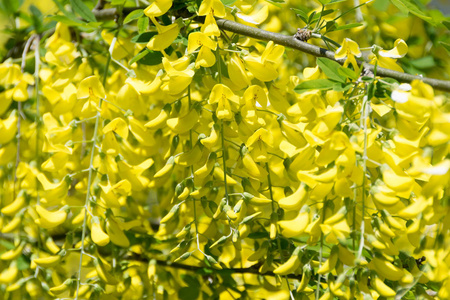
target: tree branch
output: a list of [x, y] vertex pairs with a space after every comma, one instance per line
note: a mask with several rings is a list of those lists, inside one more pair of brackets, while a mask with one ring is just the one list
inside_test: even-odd
[[[269, 41], [273, 41], [274, 43], [298, 50], [311, 55], [319, 57], [325, 57], [343, 64], [343, 60], [336, 60], [334, 57], [334, 52], [322, 48], [305, 42], [300, 41], [291, 36], [281, 34], [267, 31], [257, 28], [252, 27], [229, 20], [217, 18], [217, 24], [220, 29], [229, 31], [257, 39]], [[412, 75], [378, 67], [377, 70], [377, 76], [394, 78], [400, 82], [410, 82], [417, 79], [427, 83], [435, 89], [450, 92], [450, 81], [436, 79]], [[109, 9], [95, 10], [93, 12], [98, 20], [115, 18], [117, 11], [114, 7]], [[358, 61], [359, 64], [363, 64], [364, 68], [373, 72], [374, 66], [365, 62]], [[143, 9], [141, 8], [124, 8], [123, 14], [127, 14], [136, 9]]]
[[[222, 270], [214, 269], [215, 272], [220, 273], [227, 273], [252, 274], [256, 274], [264, 276], [278, 276], [270, 270], [264, 273], [260, 273], [259, 269], [261, 265], [260, 264], [256, 264], [252, 266], [247, 268], [223, 268]], [[169, 261], [163, 260], [156, 260], [157, 264], [164, 267], [168, 267], [190, 271], [197, 272], [206, 269], [212, 269], [205, 266], [195, 266], [179, 263], [174, 263]], [[297, 275], [295, 274], [288, 274], [287, 277], [291, 279], [296, 279], [300, 281], [302, 277], [301, 273]], [[135, 260], [148, 262], [149, 259], [134, 256], [129, 258]]]

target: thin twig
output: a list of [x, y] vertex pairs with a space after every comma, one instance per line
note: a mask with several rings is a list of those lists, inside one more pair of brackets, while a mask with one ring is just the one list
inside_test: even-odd
[[[14, 174], [13, 199], [15, 198], [16, 192], [17, 172], [18, 166], [20, 162], [20, 150], [21, 128], [21, 119], [23, 114], [22, 109], [22, 101], [18, 101], [18, 108], [17, 129], [17, 134], [16, 136], [17, 140], [16, 159], [15, 163]], [[25, 72], [26, 62], [26, 57], [29, 50], [34, 39], [35, 39], [35, 35], [32, 35], [27, 41], [24, 48], [22, 55], [21, 72], [23, 73]]]

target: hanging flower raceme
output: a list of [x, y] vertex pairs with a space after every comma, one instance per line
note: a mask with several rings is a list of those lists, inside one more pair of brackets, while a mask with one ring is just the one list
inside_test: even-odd
[[[279, 299], [316, 297], [321, 299], [406, 298], [428, 296], [450, 298], [450, 278], [448, 270], [449, 186], [450, 108], [447, 97], [421, 81], [398, 85], [387, 78], [355, 77], [361, 52], [356, 42], [345, 38], [336, 55], [345, 68], [324, 60], [322, 64], [307, 68], [307, 56], [279, 45], [219, 29], [216, 17], [280, 32], [289, 29], [291, 11], [259, 1], [201, 0], [194, 1], [150, 0], [147, 8], [117, 18], [121, 26], [113, 26], [113, 20], [90, 22], [87, 11], [76, 27], [57, 23], [53, 36], [33, 35], [22, 66], [12, 62], [20, 61], [17, 44], [0, 67], [0, 232], [0, 273], [0, 294], [16, 300], [29, 293], [31, 298], [116, 298], [127, 299], [201, 297], [210, 299], [247, 298]], [[404, 56], [408, 48], [402, 39], [396, 41], [392, 50], [377, 50], [370, 58], [381, 67], [396, 68], [395, 60]], [[183, 265], [214, 273], [209, 284], [204, 284], [204, 275], [177, 268]], [[228, 276], [231, 271], [244, 268], [258, 268], [261, 275]], [[30, 26], [8, 41], [30, 38], [37, 29]], [[118, 1], [108, 1], [110, 7], [121, 13]], [[378, 18], [367, 18], [366, 32], [371, 32], [370, 22]], [[80, 7], [73, 7], [69, 12], [80, 15]], [[227, 272], [216, 272], [211, 268], [227, 268]], [[60, 13], [54, 19], [69, 21]], [[43, 20], [45, 30], [54, 24]], [[182, 262], [168, 266], [160, 261]], [[112, 50], [110, 59], [100, 54]], [[28, 13], [15, 14], [16, 21]], [[300, 92], [296, 86], [312, 87]], [[278, 276], [287, 276], [281, 286]], [[293, 275], [302, 276], [298, 283]]]
[[144, 10], [144, 14], [148, 16], [156, 27], [158, 32], [158, 34], [152, 37], [148, 43], [147, 48], [154, 51], [164, 51], [164, 49], [168, 48], [179, 34], [179, 28], [177, 23], [165, 26], [160, 24], [155, 18], [163, 15], [172, 7], [173, 1], [171, 0], [156, 0], [148, 7]]
[[34, 84], [34, 80], [33, 76], [27, 73], [22, 73], [19, 65], [13, 64], [9, 62], [4, 62], [0, 67], [0, 84], [4, 86], [5, 90], [0, 93], [0, 113], [4, 112], [9, 106], [13, 100], [18, 102], [22, 102], [28, 100], [29, 96], [28, 91], [28, 86]]
[[345, 59], [344, 65], [342, 66], [346, 67], [351, 63], [354, 69], [354, 70], [358, 70], [359, 68], [357, 63], [355, 57], [361, 57], [361, 52], [357, 43], [352, 40], [346, 37], [343, 41], [342, 46], [336, 50], [335, 55], [335, 59]]
[[51, 64], [62, 68], [66, 68], [73, 60], [79, 56], [79, 54], [76, 50], [76, 48], [72, 40], [70, 32], [68, 26], [62, 23], [57, 23], [55, 33], [47, 40], [46, 45], [47, 51], [45, 55], [45, 60]]
[[382, 49], [378, 51], [378, 55], [372, 54], [369, 57], [371, 65], [377, 63], [378, 66], [396, 71], [403, 72], [403, 69], [396, 63], [397, 59], [404, 57], [408, 51], [408, 46], [403, 39], [397, 39], [394, 43], [394, 48], [390, 50], [382, 50]]

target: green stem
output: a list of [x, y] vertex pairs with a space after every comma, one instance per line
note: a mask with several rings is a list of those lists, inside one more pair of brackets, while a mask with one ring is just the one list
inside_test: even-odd
[[[35, 88], [36, 110], [35, 122], [36, 126], [36, 141], [35, 143], [36, 167], [39, 172], [41, 171], [41, 165], [39, 151], [40, 130], [41, 126], [40, 105], [39, 83], [40, 81], [39, 73], [40, 63], [40, 54], [39, 50], [40, 44], [40, 36], [36, 34], [35, 41], [35, 71], [34, 75], [35, 79]], [[40, 205], [39, 185], [37, 177], [36, 180], [36, 197], [37, 205]], [[38, 238], [38, 245], [39, 249], [42, 249], [42, 242], [40, 238]], [[35, 273], [34, 277], [37, 278], [39, 271], [39, 267], [37, 267]], [[40, 228], [38, 225], [39, 237], [40, 235]]]
[[[322, 263], [323, 256], [324, 236], [323, 232], [321, 232], [320, 240], [319, 259], [319, 269]], [[318, 274], [317, 282], [316, 295], [316, 300], [318, 300], [320, 297], [320, 288], [321, 274]], [[322, 217], [321, 223], [323, 223], [325, 219], [326, 215], [326, 211], [327, 201], [325, 197], [323, 208]]]
[[[91, 148], [89, 168], [87, 187], [87, 189], [84, 207], [85, 210], [83, 222], [81, 243], [82, 243], [80, 251], [79, 266], [77, 277], [77, 284], [75, 300], [79, 299], [78, 298], [81, 281], [81, 277], [82, 261], [84, 253], [84, 245], [86, 234], [87, 221], [87, 217], [91, 195], [90, 192], [93, 174], [94, 169], [93, 164], [96, 145], [97, 135], [100, 122], [100, 112], [97, 112], [95, 119], [94, 131], [93, 136], [91, 140], [93, 144]], [[108, 73], [109, 66], [111, 61], [111, 54], [109, 51], [108, 54], [104, 72], [103, 77], [103, 86], [105, 86]], [[103, 100], [101, 97], [99, 100], [99, 108], [101, 108]], [[116, 35], [117, 35], [119, 31], [118, 29]]]
[[[270, 169], [268, 164], [266, 161], [265, 165], [268, 175], [267, 174], [269, 191], [270, 195], [270, 199], [272, 200], [271, 206], [272, 204], [272, 213], [276, 212], [275, 211], [275, 201], [273, 195], [272, 185], [270, 173]], [[277, 240], [277, 244], [278, 250], [280, 254], [280, 258], [283, 263], [285, 262], [282, 255], [281, 243], [278, 235], [278, 233], [276, 238]], [[283, 276], [286, 281], [290, 296], [291, 299], [294, 300], [294, 298], [292, 292], [290, 288], [290, 285], [287, 275]]]
[[367, 124], [366, 120], [368, 117], [368, 112], [370, 103], [366, 94], [363, 99], [362, 109], [361, 116], [363, 124], [364, 136], [364, 140], [363, 163], [363, 171], [362, 194], [362, 218], [360, 230], [361, 231], [360, 242], [358, 252], [358, 258], [360, 261], [364, 245], [364, 240], [365, 224], [364, 220], [365, 210], [365, 197], [366, 193], [365, 188], [366, 183], [367, 163], [366, 165], [367, 159]]

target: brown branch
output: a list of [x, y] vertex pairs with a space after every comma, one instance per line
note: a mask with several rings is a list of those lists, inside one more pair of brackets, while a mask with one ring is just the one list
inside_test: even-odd
[[[257, 39], [269, 41], [273, 41], [274, 43], [298, 50], [317, 57], [325, 57], [343, 64], [343, 60], [336, 60], [334, 57], [334, 52], [298, 40], [293, 37], [277, 33], [267, 31], [257, 28], [252, 27], [229, 20], [217, 18], [217, 24], [220, 29], [229, 31]], [[414, 80], [421, 80], [436, 89], [439, 90], [450, 92], [450, 81], [436, 79], [413, 75], [378, 67], [377, 72], [378, 76], [394, 78], [400, 82], [410, 82]], [[92, 11], [99, 20], [112, 19], [117, 15], [117, 11], [114, 7], [109, 9], [97, 10]], [[374, 70], [374, 66], [365, 62], [358, 61], [359, 64], [363, 64], [364, 68], [373, 71]], [[141, 8], [124, 8], [123, 13], [127, 14], [136, 9], [143, 9]]]
[[[220, 270], [212, 268], [216, 272], [220, 274], [222, 272], [229, 272], [243, 274], [256, 274], [264, 276], [279, 276], [271, 271], [263, 273], [259, 272], [260, 264], [256, 264], [252, 266], [247, 268], [224, 268]], [[203, 266], [193, 266], [180, 263], [174, 263], [169, 261], [163, 260], [156, 260], [157, 264], [164, 267], [168, 267], [190, 271], [195, 272], [206, 269], [211, 269], [211, 267]], [[287, 278], [301, 280], [302, 276], [301, 274], [297, 275], [293, 274], [285, 275], [289, 277]], [[133, 256], [129, 259], [148, 262], [150, 260], [146, 258]]]
[[[98, 9], [94, 8], [92, 11], [95, 16], [97, 20], [111, 20], [119, 16], [119, 13], [116, 8], [114, 8]], [[134, 11], [135, 10], [141, 9], [145, 9], [145, 7], [124, 7], [122, 11], [122, 15], [125, 16]]]

